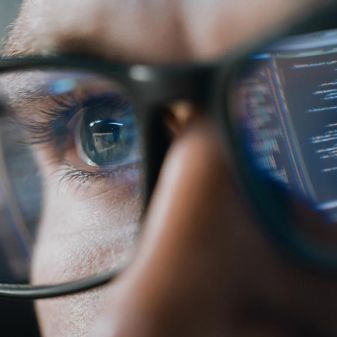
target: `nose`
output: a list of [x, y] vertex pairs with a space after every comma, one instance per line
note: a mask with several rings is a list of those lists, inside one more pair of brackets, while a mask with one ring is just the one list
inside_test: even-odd
[[244, 216], [229, 166], [229, 161], [224, 149], [222, 137], [216, 127], [200, 115], [177, 139], [172, 146], [165, 161], [144, 222], [144, 230], [142, 240], [134, 262], [111, 289], [111, 301], [98, 323], [94, 336], [106, 337], [117, 336], [149, 337], [154, 336], [213, 336], [224, 335], [225, 318], [229, 299], [233, 296], [230, 276], [235, 264], [232, 257], [236, 248], [234, 239], [238, 226]]

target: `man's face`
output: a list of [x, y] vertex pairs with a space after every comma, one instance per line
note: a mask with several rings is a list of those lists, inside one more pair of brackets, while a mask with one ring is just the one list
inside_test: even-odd
[[[65, 298], [39, 301], [36, 306], [42, 333], [46, 336], [228, 336], [280, 336], [336, 333], [337, 288], [335, 283], [296, 269], [281, 258], [261, 232], [233, 178], [231, 158], [216, 127], [196, 110], [188, 106], [182, 106], [173, 114], [178, 127], [174, 133], [172, 145], [165, 159], [156, 188], [142, 225], [142, 238], [133, 264], [117, 281], [104, 288]], [[168, 63], [212, 59], [256, 38], [276, 25], [294, 19], [302, 12], [314, 6], [314, 0], [256, 0], [248, 2], [243, 0], [162, 0], [150, 1], [60, 0], [56, 1], [26, 0], [10, 37], [7, 49], [9, 54], [31, 54], [59, 52], [73, 52], [94, 55], [122, 62]], [[57, 168], [47, 160], [53, 150], [50, 146], [36, 150], [47, 177], [46, 205], [42, 220], [35, 256], [33, 276], [36, 283], [59, 282], [68, 277], [88, 274], [97, 264], [106, 265], [113, 262], [122, 246], [128, 245], [139, 228], [138, 220], [141, 212], [141, 200], [134, 188], [134, 175], [128, 174], [123, 185], [97, 186], [97, 182], [88, 183], [82, 188], [67, 189], [57, 187], [57, 178], [52, 174]], [[106, 247], [108, 236], [118, 239], [118, 247]], [[67, 262], [67, 269], [57, 269], [57, 259]], [[106, 249], [116, 255], [106, 257]], [[55, 266], [46, 272], [48, 264]], [[80, 258], [88, 262], [79, 264]]]

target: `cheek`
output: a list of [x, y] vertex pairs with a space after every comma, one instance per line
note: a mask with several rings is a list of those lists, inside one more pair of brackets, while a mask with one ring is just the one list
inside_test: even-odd
[[139, 192], [127, 185], [112, 185], [98, 193], [94, 186], [86, 188], [81, 187], [73, 189], [69, 188], [61, 188], [57, 183], [48, 185], [45, 195], [44, 209], [38, 232], [34, 249], [32, 271], [32, 282], [36, 284], [47, 284], [65, 282], [89, 276], [109, 269], [118, 263], [134, 245], [139, 228], [140, 208], [140, 199]]
[[[132, 172], [128, 172], [122, 184], [117, 184], [112, 181], [106, 182], [91, 182], [87, 184], [80, 184], [75, 180], [68, 183], [60, 183], [60, 178], [46, 172], [46, 179], [43, 211], [33, 253], [32, 280], [33, 284], [53, 284], [73, 280], [92, 275], [101, 271], [105, 271], [115, 265], [135, 243], [139, 227], [139, 221], [141, 209], [141, 199], [138, 184]], [[105, 292], [107, 288], [102, 287], [91, 291], [68, 297], [38, 301], [36, 307], [41, 330], [44, 336], [87, 336], [106, 300]]]
[[65, 336], [78, 336], [80, 337], [89, 336], [91, 330], [100, 312], [106, 305], [107, 291], [108, 288], [98, 288], [100, 289], [69, 297], [38, 301], [35, 305], [39, 321], [42, 336], [52, 337]]

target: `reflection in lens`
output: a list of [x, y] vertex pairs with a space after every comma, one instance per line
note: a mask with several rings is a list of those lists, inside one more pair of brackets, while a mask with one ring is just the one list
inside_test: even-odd
[[139, 152], [137, 140], [137, 131], [132, 103], [127, 98], [120, 95], [107, 96], [91, 98], [83, 102], [83, 116], [80, 123], [77, 138], [77, 143], [79, 150], [83, 155], [83, 160], [92, 165], [103, 167], [118, 167], [122, 165], [126, 165], [137, 160], [136, 156]]
[[139, 227], [142, 167], [140, 152], [138, 124], [136, 120], [134, 105], [130, 96], [119, 83], [100, 75], [81, 71], [52, 71], [30, 70], [0, 74], [0, 96], [5, 106], [0, 118], [0, 209], [1, 217], [0, 240], [0, 283], [20, 283], [53, 284], [72, 281], [106, 272], [123, 261], [133, 248]]
[[251, 170], [265, 179], [265, 183], [288, 191], [294, 215], [294, 222], [310, 242], [318, 242], [326, 247], [328, 241], [330, 246], [337, 247], [337, 230], [335, 225], [337, 218], [337, 31], [328, 31], [287, 38], [271, 46], [262, 52], [252, 55], [247, 66], [235, 85], [234, 94], [234, 117], [236, 126], [240, 133], [247, 162]]

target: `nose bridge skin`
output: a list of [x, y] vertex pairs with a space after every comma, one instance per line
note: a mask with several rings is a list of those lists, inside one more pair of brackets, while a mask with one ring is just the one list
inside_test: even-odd
[[169, 152], [165, 161], [145, 220], [142, 240], [134, 262], [111, 289], [111, 303], [98, 326], [99, 332], [96, 336], [213, 336], [224, 335], [228, 305], [233, 294], [229, 276], [233, 267], [233, 259], [228, 258], [232, 253], [236, 226], [242, 216], [233, 217], [233, 209], [237, 208], [236, 202], [232, 195], [233, 182], [227, 167], [227, 162], [221, 139], [216, 128], [203, 117], [199, 116], [188, 129], [176, 139]]

